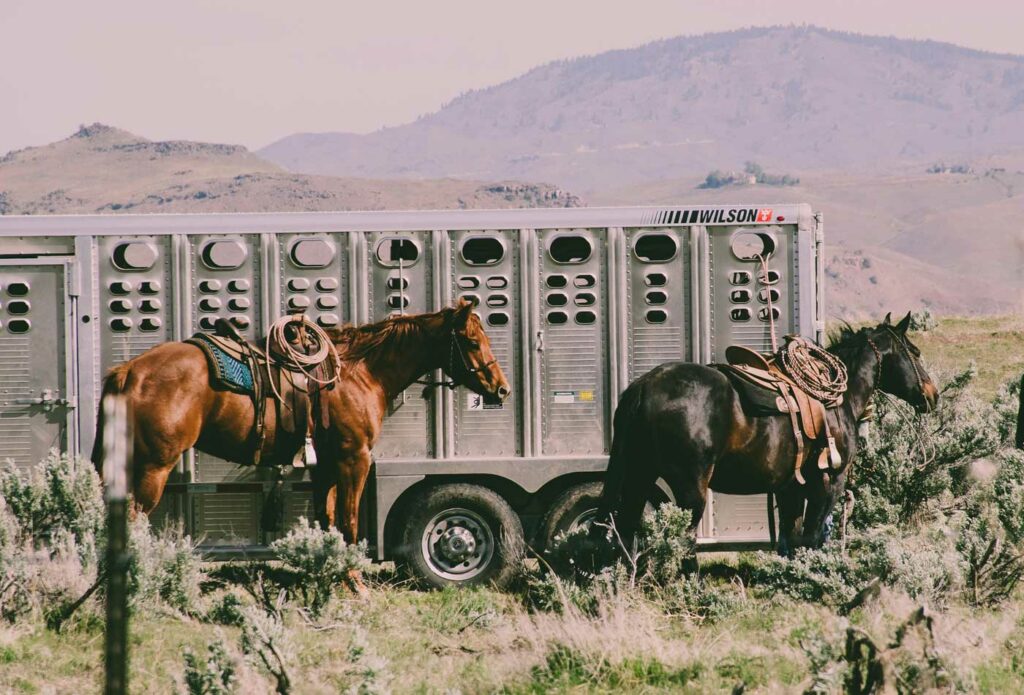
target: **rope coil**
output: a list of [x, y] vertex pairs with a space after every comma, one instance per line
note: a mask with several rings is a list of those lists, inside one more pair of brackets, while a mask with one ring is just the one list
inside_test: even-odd
[[[275, 359], [286, 364], [292, 364], [309, 379], [323, 386], [327, 386], [337, 382], [341, 375], [341, 361], [335, 346], [324, 330], [303, 315], [280, 317], [270, 327], [265, 338], [265, 350], [268, 359]], [[292, 345], [284, 331], [290, 324], [296, 324], [307, 332], [306, 342], [315, 345], [316, 349], [312, 352], [306, 352]], [[326, 379], [321, 379], [312, 374], [315, 368], [329, 359], [334, 366], [333, 375]], [[278, 401], [283, 400], [275, 385], [273, 379], [270, 379], [271, 387]], [[271, 350], [275, 342], [278, 349]]]
[[848, 384], [848, 373], [845, 364], [831, 352], [800, 336], [787, 336], [785, 345], [780, 348], [776, 354], [778, 362], [785, 372], [803, 391], [828, 407], [832, 407], [840, 402]]

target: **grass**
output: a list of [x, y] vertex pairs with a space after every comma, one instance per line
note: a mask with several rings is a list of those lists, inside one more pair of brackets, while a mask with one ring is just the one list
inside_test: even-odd
[[[754, 558], [751, 554], [721, 553], [702, 557], [702, 575], [719, 596], [713, 614], [697, 615], [691, 605], [664, 596], [620, 595], [602, 599], [596, 614], [532, 612], [517, 595], [482, 589], [424, 592], [411, 590], [380, 569], [372, 572], [370, 593], [364, 597], [346, 595], [315, 622], [292, 610], [286, 618], [290, 675], [298, 693], [333, 693], [365, 686], [367, 669], [377, 669], [376, 686], [362, 689], [406, 693], [670, 693], [764, 692], [802, 692], [814, 679], [814, 653], [841, 653], [848, 627], [863, 629], [883, 646], [919, 604], [902, 594], [883, 588], [878, 598], [844, 616], [825, 606], [743, 586], [741, 569]], [[972, 609], [958, 603], [932, 608], [936, 653], [955, 668], [957, 682], [965, 691], [987, 693], [1024, 692], [1024, 594], [996, 609]], [[0, 624], [0, 693], [95, 692], [102, 686], [103, 638], [101, 617], [87, 614], [58, 635], [39, 624]], [[201, 656], [210, 642], [221, 641], [238, 665], [238, 693], [272, 693], [275, 683], [259, 666], [247, 662], [239, 647], [240, 628], [202, 622], [165, 611], [134, 618], [130, 631], [131, 693], [166, 693], [179, 687], [186, 647]], [[1024, 371], [1024, 321], [1018, 317], [941, 319], [935, 329], [913, 335], [931, 369], [948, 373], [972, 359], [978, 366], [977, 390], [986, 396]]]

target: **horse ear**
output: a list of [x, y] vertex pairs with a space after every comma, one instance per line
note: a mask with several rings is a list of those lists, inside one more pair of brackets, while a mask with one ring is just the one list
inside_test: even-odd
[[907, 315], [903, 318], [895, 328], [896, 331], [904, 335], [908, 330], [910, 325], [911, 319], [911, 312], [908, 311]]
[[883, 326], [887, 326], [891, 325], [891, 312], [890, 312], [888, 313], [887, 313], [882, 323]]
[[468, 321], [473, 311], [474, 305], [472, 302], [460, 298], [460, 299], [456, 305], [452, 319], [453, 325], [460, 327], [465, 325]]

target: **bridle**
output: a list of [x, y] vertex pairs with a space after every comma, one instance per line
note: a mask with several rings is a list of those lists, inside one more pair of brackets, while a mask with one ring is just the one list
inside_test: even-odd
[[446, 378], [439, 381], [425, 378], [416, 380], [414, 383], [426, 386], [430, 389], [439, 386], [454, 390], [460, 385], [453, 377], [455, 373], [456, 361], [456, 352], [462, 362], [462, 374], [480, 374], [486, 372], [488, 368], [495, 364], [498, 360], [492, 359], [480, 367], [473, 367], [460, 343], [455, 328], [450, 330], [449, 357], [448, 368], [445, 372]]
[[[924, 379], [915, 357], [911, 351], [905, 337], [901, 337], [893, 328], [886, 326], [885, 329], [898, 349], [907, 359], [910, 363], [914, 372], [918, 387], [920, 392], [927, 402], [924, 386]], [[881, 352], [870, 336], [865, 336], [868, 344], [873, 351], [876, 357], [876, 370], [875, 387], [880, 389], [881, 385], [882, 355]]]

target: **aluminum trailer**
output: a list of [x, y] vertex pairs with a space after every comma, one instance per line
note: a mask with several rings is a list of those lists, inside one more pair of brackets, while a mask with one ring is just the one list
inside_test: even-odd
[[[477, 302], [495, 353], [513, 385], [513, 395], [502, 407], [488, 407], [464, 388], [423, 399], [417, 386], [396, 398], [378, 444], [360, 524], [377, 559], [390, 558], [415, 509], [440, 484], [493, 493], [488, 499], [521, 519], [528, 542], [543, 544], [551, 533], [584, 518], [607, 463], [616, 398], [629, 382], [663, 361], [720, 361], [728, 344], [768, 349], [770, 298], [779, 335], [797, 333], [820, 340], [823, 330], [822, 219], [804, 204], [510, 210], [87, 216], [0, 216], [0, 457], [28, 467], [54, 448], [89, 455], [104, 371], [164, 341], [184, 339], [225, 315], [252, 339], [281, 314], [299, 309], [324, 326], [379, 320], [389, 315], [437, 310], [461, 296]], [[258, 552], [300, 516], [311, 516], [308, 471], [286, 467], [281, 485], [267, 469], [238, 466], [199, 452], [187, 453], [173, 476], [153, 519], [177, 519], [210, 550], [223, 555]], [[712, 494], [698, 533], [701, 547], [724, 549], [767, 543], [766, 498]], [[768, 278], [751, 255], [751, 249], [771, 252]]]

